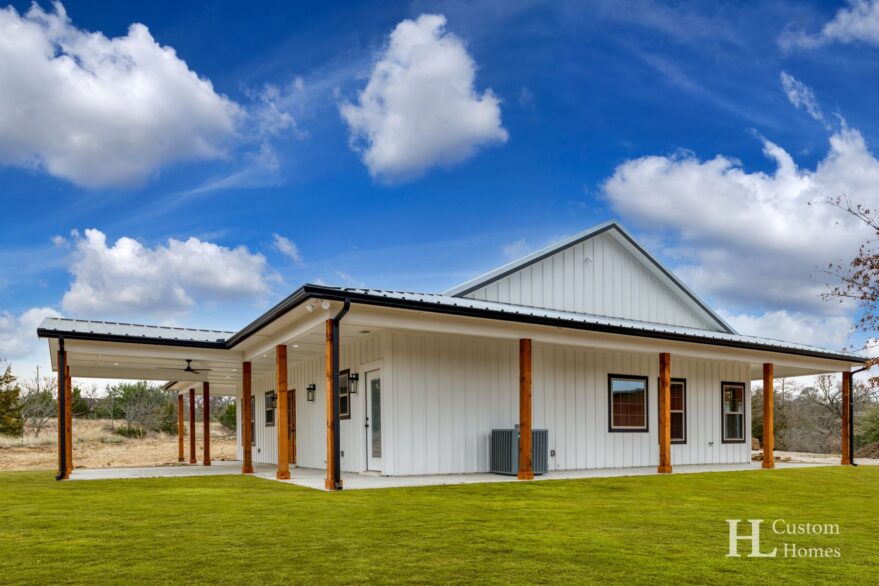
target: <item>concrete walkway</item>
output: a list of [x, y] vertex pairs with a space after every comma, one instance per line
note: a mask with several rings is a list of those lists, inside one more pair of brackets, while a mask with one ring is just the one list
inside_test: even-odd
[[[344, 489], [351, 490], [507, 482], [517, 482], [515, 477], [484, 473], [390, 477], [372, 473], [343, 473], [342, 477]], [[89, 469], [75, 469], [71, 475], [71, 480], [89, 480], [232, 475], [240, 474], [241, 461], [221, 461], [208, 466], [186, 464], [156, 467]], [[554, 471], [535, 477], [536, 481], [656, 475], [656, 467]], [[255, 464], [255, 477], [324, 491], [325, 469], [291, 468], [291, 480], [280, 481], [275, 479], [275, 465]], [[722, 472], [760, 469], [760, 462], [745, 464], [678, 466], [673, 469], [675, 474]], [[776, 465], [778, 469], [829, 465], [824, 463], [780, 463]]]
[[[241, 461], [214, 461], [211, 466], [203, 466], [199, 464], [184, 464], [164, 466], [87, 469], [74, 469], [70, 476], [70, 480], [96, 480], [119, 479], [180, 477], [232, 475], [241, 473]], [[261, 464], [255, 466], [255, 471], [263, 472], [269, 470], [274, 474], [275, 466]]]

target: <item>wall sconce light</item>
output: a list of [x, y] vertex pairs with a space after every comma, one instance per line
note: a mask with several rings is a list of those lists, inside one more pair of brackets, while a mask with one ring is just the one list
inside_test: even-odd
[[312, 402], [315, 400], [315, 396], [316, 386], [314, 383], [308, 385], [306, 389], [307, 393], [307, 401]]
[[359, 373], [349, 373], [349, 394], [357, 394], [357, 383], [359, 379]]

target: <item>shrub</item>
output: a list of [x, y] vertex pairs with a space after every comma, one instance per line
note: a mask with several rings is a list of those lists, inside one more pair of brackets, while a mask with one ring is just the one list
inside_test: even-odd
[[16, 381], [16, 377], [12, 375], [11, 368], [7, 365], [4, 373], [0, 375], [0, 434], [20, 436], [23, 432], [23, 421], [20, 403], [20, 389]]
[[[863, 417], [859, 426], [856, 426], [856, 430], [860, 432], [856, 437], [856, 446], [862, 446], [872, 444], [879, 442], [879, 404], [871, 408]], [[860, 427], [859, 431], [857, 427]]]
[[178, 432], [177, 417], [177, 402], [176, 400], [166, 402], [161, 409], [161, 419], [159, 429], [160, 431], [169, 435], [176, 436]]
[[236, 406], [234, 402], [230, 402], [221, 413], [219, 417], [219, 422], [225, 427], [231, 430], [236, 430]]
[[122, 427], [117, 428], [113, 431], [118, 435], [128, 438], [135, 438], [139, 439], [143, 438], [147, 436], [147, 432], [143, 430], [136, 428]]

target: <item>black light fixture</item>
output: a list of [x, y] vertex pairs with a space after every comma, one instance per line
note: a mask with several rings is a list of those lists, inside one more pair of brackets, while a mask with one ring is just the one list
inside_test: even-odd
[[359, 373], [349, 373], [349, 380], [350, 381], [349, 388], [349, 394], [357, 394], [357, 383], [359, 379]]
[[307, 391], [307, 401], [312, 402], [315, 400], [315, 396], [316, 386], [314, 383], [308, 385], [306, 389]]

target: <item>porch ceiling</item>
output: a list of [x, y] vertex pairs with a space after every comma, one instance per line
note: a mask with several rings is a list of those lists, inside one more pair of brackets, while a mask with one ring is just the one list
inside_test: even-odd
[[[180, 346], [140, 344], [124, 342], [67, 339], [64, 344], [72, 377], [174, 382], [168, 388], [183, 392], [193, 387], [200, 388], [202, 382], [210, 382], [212, 395], [236, 395], [240, 386], [244, 357], [244, 352], [221, 349], [209, 349]], [[325, 326], [321, 323], [297, 335], [286, 343], [288, 364], [294, 364], [325, 354]], [[273, 374], [275, 367], [275, 354], [273, 348], [250, 358], [253, 375]], [[340, 336], [346, 340], [360, 339], [376, 330], [343, 323]], [[49, 346], [52, 369], [57, 372], [57, 353], [59, 346], [58, 339], [49, 339]], [[196, 374], [182, 372], [190, 359], [192, 368], [203, 372]]]

